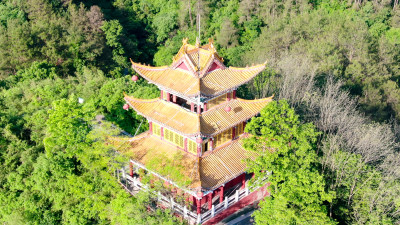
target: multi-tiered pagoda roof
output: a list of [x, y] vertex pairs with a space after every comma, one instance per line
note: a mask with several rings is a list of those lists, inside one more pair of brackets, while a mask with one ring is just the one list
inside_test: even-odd
[[[230, 181], [244, 174], [246, 167], [244, 160], [256, 156], [250, 154], [242, 147], [241, 140], [247, 136], [244, 132], [246, 121], [255, 116], [271, 101], [273, 97], [253, 100], [245, 100], [236, 97], [236, 89], [253, 78], [265, 68], [265, 64], [261, 64], [243, 68], [227, 67], [223, 64], [223, 60], [217, 53], [212, 41], [202, 46], [198, 43], [191, 45], [184, 39], [183, 44], [170, 66], [154, 67], [132, 62], [132, 68], [145, 79], [158, 86], [161, 91], [161, 98], [151, 99], [139, 99], [125, 95], [124, 99], [130, 107], [149, 121], [150, 130], [124, 142], [124, 148], [119, 149], [131, 158], [136, 164], [153, 172], [173, 183], [178, 184], [176, 173], [167, 173], [163, 161], [171, 160], [175, 170], [185, 177], [186, 183], [184, 189], [195, 191], [212, 191]], [[162, 163], [158, 166], [154, 166], [154, 159], [158, 159]]]

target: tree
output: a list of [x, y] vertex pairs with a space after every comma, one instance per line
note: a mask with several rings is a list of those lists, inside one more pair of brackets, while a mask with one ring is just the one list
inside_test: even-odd
[[260, 209], [254, 213], [254, 217], [257, 224], [335, 224], [327, 215], [327, 211], [323, 201], [331, 202], [333, 198], [333, 194], [325, 191], [325, 184], [323, 176], [318, 172], [318, 159], [315, 149], [315, 143], [319, 134], [311, 123], [301, 124], [293, 109], [291, 109], [286, 101], [282, 100], [278, 102], [272, 102], [262, 110], [260, 116], [252, 119], [246, 126], [246, 132], [250, 133], [250, 137], [244, 140], [244, 145], [246, 149], [257, 154], [257, 158], [253, 161], [248, 161], [249, 172], [255, 173], [255, 180], [262, 178], [266, 174], [262, 171], [270, 171], [272, 174], [266, 179], [270, 184], [270, 190], [271, 196], [264, 199], [260, 204]]
[[217, 43], [224, 47], [234, 47], [239, 44], [238, 43], [237, 30], [234, 26], [232, 22], [229, 18], [228, 18], [224, 20], [224, 21], [221, 25], [221, 27], [219, 33], [217, 37]]

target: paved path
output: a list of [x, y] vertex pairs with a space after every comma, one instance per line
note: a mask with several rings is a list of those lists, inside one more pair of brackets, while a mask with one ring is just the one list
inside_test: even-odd
[[251, 216], [253, 213], [255, 209], [254, 208], [251, 204], [250, 206], [246, 207], [232, 215], [223, 220], [216, 225], [249, 225], [254, 224], [254, 221], [252, 217]]

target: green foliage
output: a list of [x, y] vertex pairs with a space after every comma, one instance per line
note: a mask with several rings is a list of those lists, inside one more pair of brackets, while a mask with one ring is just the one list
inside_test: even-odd
[[[110, 122], [133, 134], [143, 118], [131, 110], [123, 110], [123, 92], [141, 98], [154, 98], [159, 96], [158, 89], [141, 79], [135, 83], [129, 80], [128, 58], [145, 63], [153, 63], [158, 66], [170, 64], [184, 37], [193, 43], [198, 34], [195, 27], [197, 13], [201, 16], [201, 40], [203, 44], [212, 37], [227, 65], [237, 66], [268, 61], [270, 67], [247, 85], [238, 89], [238, 95], [249, 98], [269, 96], [288, 81], [283, 78], [282, 74], [315, 75], [319, 80], [330, 74], [344, 81], [348, 90], [357, 97], [362, 111], [379, 122], [392, 117], [400, 118], [400, 66], [399, 9], [391, 1], [341, 1], [337, 0], [289, 1], [230, 0], [218, 1], [115, 0], [111, 1], [7, 0], [0, 3], [0, 164], [0, 222], [7, 224], [80, 224], [84, 223], [143, 224], [176, 223], [161, 211], [149, 212], [145, 206], [152, 201], [146, 194], [131, 199], [118, 187], [107, 168], [113, 168], [115, 159], [99, 141], [104, 137], [90, 129], [90, 122], [95, 114], [103, 114]], [[314, 150], [315, 128], [295, 122], [298, 118], [289, 113], [291, 119], [281, 120], [277, 117], [270, 117], [291, 126], [282, 127], [283, 131], [296, 134], [267, 142], [254, 139], [254, 149], [263, 142], [269, 147], [283, 148], [282, 152], [271, 152], [263, 158], [272, 164], [262, 170], [281, 171], [281, 178], [270, 176], [272, 187], [279, 191], [273, 192], [273, 197], [262, 201], [258, 219], [270, 214], [271, 221], [306, 223], [302, 218], [316, 217], [315, 223], [324, 221], [322, 179], [317, 171]], [[356, 177], [365, 185], [355, 191], [348, 204], [353, 180], [350, 171], [342, 186], [329, 189], [336, 192], [336, 198], [330, 202], [330, 193], [324, 196], [332, 217], [343, 223], [375, 224], [396, 222], [396, 218], [390, 217], [400, 205], [398, 200], [390, 197], [399, 189], [396, 182], [381, 186], [387, 179], [376, 165], [367, 165], [360, 171], [369, 171]], [[361, 167], [360, 157], [344, 149], [335, 156], [339, 163], [349, 158], [347, 172]], [[326, 183], [331, 186], [335, 180], [337, 170], [325, 169]], [[253, 129], [266, 138], [268, 132], [278, 132], [255, 124]], [[270, 120], [254, 119], [265, 126], [274, 127]], [[286, 166], [271, 169], [275, 161]], [[145, 131], [149, 127], [144, 122], [138, 132]], [[78, 96], [85, 100], [83, 105], [77, 104]], [[316, 184], [311, 188], [303, 190], [309, 184]], [[299, 159], [290, 165], [283, 164]], [[302, 67], [296, 67], [299, 62], [303, 62]], [[277, 110], [273, 113], [290, 112]], [[283, 173], [297, 169], [291, 174]]]
[[168, 38], [169, 37], [169, 33], [176, 27], [177, 23], [177, 19], [178, 15], [177, 11], [179, 6], [179, 2], [175, 0], [159, 0], [155, 1], [152, 1], [154, 9], [155, 10], [157, 11], [152, 20], [152, 25], [155, 29], [157, 37], [157, 42], [161, 42]]
[[[121, 77], [123, 78], [113, 79], [108, 82], [103, 84], [99, 91], [99, 95], [97, 101], [92, 103], [97, 107], [106, 115], [106, 119], [113, 122], [117, 124], [124, 130], [133, 134], [134, 134], [136, 129], [143, 118], [141, 116], [137, 115], [135, 111], [131, 110], [127, 111], [122, 108], [124, 103], [123, 96], [124, 91], [129, 95], [138, 98], [145, 98], [150, 99], [158, 97], [159, 93], [158, 89], [154, 86], [146, 84], [143, 78], [136, 82], [131, 81], [129, 77]], [[148, 124], [143, 123], [140, 131], [144, 131], [148, 129]]]
[[149, 170], [156, 171], [160, 174], [168, 178], [173, 181], [177, 184], [181, 186], [186, 187], [191, 184], [192, 180], [184, 175], [186, 169], [181, 163], [184, 159], [183, 153], [177, 152], [173, 155], [168, 155], [165, 153], [161, 154], [153, 153], [150, 150], [147, 154], [156, 155], [158, 156], [153, 158], [146, 163], [146, 166]]
[[398, 208], [397, 202], [399, 201], [398, 193], [399, 189], [399, 184], [394, 180], [386, 180], [383, 174], [374, 167], [363, 162], [363, 157], [359, 154], [355, 154], [337, 149], [332, 152], [327, 152], [323, 159], [325, 162], [325, 173], [330, 190], [335, 191], [336, 197], [331, 203], [330, 209], [341, 221], [343, 223], [349, 224], [355, 221], [359, 224], [394, 224], [396, 220], [392, 213]]
[[399, 45], [400, 43], [400, 28], [392, 28], [388, 30], [385, 34], [386, 37], [391, 44], [395, 45]]
[[110, 21], [106, 21], [101, 28], [104, 32], [106, 36], [107, 44], [109, 46], [113, 48], [112, 52], [113, 54], [113, 58], [116, 63], [120, 65], [126, 65], [123, 55], [125, 53], [121, 43], [120, 44], [120, 40], [122, 33], [122, 27], [118, 21], [119, 20], [112, 20]]
[[17, 72], [16, 77], [21, 80], [25, 79], [28, 80], [41, 80], [49, 78], [52, 79], [56, 77], [57, 75], [55, 66], [50, 64], [45, 61], [41, 62], [33, 62], [30, 67], [24, 70], [21, 70]]
[[246, 126], [246, 132], [250, 132], [251, 136], [243, 141], [245, 148], [258, 154], [257, 158], [253, 161], [248, 161], [249, 171], [255, 173], [255, 180], [263, 178], [265, 175], [264, 171], [270, 171], [272, 174], [268, 176], [267, 181], [270, 185], [269, 188], [271, 196], [264, 199], [260, 204], [260, 209], [254, 213], [254, 217], [257, 224], [334, 224], [334, 222], [328, 217], [326, 207], [322, 204], [326, 201], [331, 202], [334, 194], [325, 192], [325, 182], [323, 177], [318, 170], [318, 159], [314, 145], [317, 139], [318, 134], [312, 124], [301, 124], [298, 119], [298, 115], [291, 109], [286, 101], [282, 100], [278, 102], [272, 102], [263, 109], [260, 116], [252, 119]]
[[191, 31], [183, 32], [178, 31], [178, 33], [172, 38], [167, 40], [165, 44], [165, 45], [159, 47], [158, 51], [157, 52], [154, 56], [154, 60], [153, 60], [156, 66], [159, 66], [168, 65], [172, 63], [172, 58], [179, 50], [179, 49], [182, 45], [182, 39], [187, 37], [191, 40], [195, 40], [196, 34], [196, 33]]
[[[49, 113], [49, 118], [46, 123], [47, 129], [46, 136], [44, 141], [46, 153], [31, 154], [35, 151], [22, 142], [14, 142], [8, 146], [7, 153], [11, 155], [13, 146], [26, 150], [20, 157], [5, 157], [4, 152], [1, 159], [7, 159], [7, 163], [12, 171], [7, 172], [7, 180], [2, 179], [4, 189], [0, 192], [1, 205], [1, 221], [8, 223], [29, 223], [52, 224], [56, 223], [73, 224], [100, 223], [137, 224], [153, 224], [157, 223], [170, 224], [178, 222], [167, 213], [159, 211], [149, 212], [146, 207], [149, 202], [149, 196], [145, 195], [132, 198], [118, 185], [112, 176], [113, 170], [120, 167], [119, 161], [124, 163], [127, 159], [119, 159], [114, 156], [114, 150], [103, 145], [104, 134], [109, 135], [116, 132], [109, 129], [101, 132], [97, 129], [92, 130], [91, 121], [94, 113], [93, 108], [77, 103], [76, 97], [72, 96], [68, 99], [64, 99], [54, 102]], [[18, 164], [12, 164], [12, 160]]]

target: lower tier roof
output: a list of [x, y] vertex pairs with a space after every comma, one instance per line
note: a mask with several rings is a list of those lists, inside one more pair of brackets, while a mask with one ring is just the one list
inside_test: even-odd
[[180, 186], [193, 190], [213, 190], [235, 178], [244, 172], [246, 168], [245, 159], [249, 158], [254, 158], [254, 152], [252, 156], [242, 147], [241, 140], [245, 135], [240, 136], [239, 138], [224, 145], [216, 149], [202, 157], [198, 157], [191, 154], [187, 153], [157, 136], [151, 135], [148, 131], [133, 138], [128, 139], [116, 138], [111, 139], [112, 144], [118, 146], [117, 151], [124, 154], [134, 161], [142, 165], [147, 169], [158, 174]]

